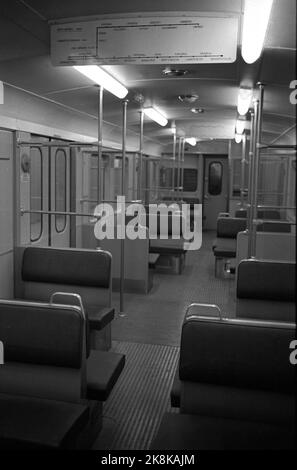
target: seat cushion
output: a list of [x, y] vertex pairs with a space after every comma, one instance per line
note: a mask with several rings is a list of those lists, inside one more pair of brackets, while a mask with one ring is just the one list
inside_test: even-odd
[[223, 238], [217, 237], [214, 242], [213, 245], [213, 250], [214, 254], [216, 257], [229, 258], [236, 257], [236, 239], [232, 238]]
[[104, 401], [107, 399], [119, 377], [125, 365], [125, 355], [108, 351], [97, 351], [92, 350], [87, 361], [87, 398], [93, 400], [100, 401]]
[[18, 396], [0, 394], [0, 449], [14, 450], [21, 449], [48, 449], [71, 448], [71, 444], [75, 438], [87, 424], [89, 417], [89, 409], [86, 405], [47, 400]]
[[219, 418], [212, 418], [203, 416], [186, 414], [176, 414], [166, 413], [163, 418], [157, 434], [151, 446], [151, 450], [210, 450], [271, 449], [275, 450], [286, 449], [295, 449], [295, 431], [294, 429], [281, 426]]
[[107, 325], [114, 319], [114, 315], [115, 313], [114, 308], [110, 307], [106, 307], [98, 305], [87, 305], [86, 308], [87, 315], [89, 324], [89, 328], [92, 330], [101, 330]]

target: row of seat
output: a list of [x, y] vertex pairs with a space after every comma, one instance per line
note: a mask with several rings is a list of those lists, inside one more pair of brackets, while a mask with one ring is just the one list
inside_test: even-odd
[[295, 402], [296, 378], [294, 367], [289, 361], [290, 344], [295, 338], [296, 323], [272, 322], [247, 319], [230, 319], [222, 318], [218, 307], [213, 305], [193, 304], [188, 309], [182, 326], [180, 356], [178, 368], [180, 413], [165, 413], [151, 448], [153, 450], [187, 450], [292, 449], [296, 448]]
[[[296, 296], [295, 286], [296, 278], [296, 263], [257, 260], [244, 260], [239, 263], [236, 281], [236, 295], [235, 314], [237, 318], [259, 321], [274, 321], [294, 323], [296, 319], [296, 310], [295, 306]], [[173, 407], [180, 407], [181, 387], [178, 372], [177, 370], [174, 380], [171, 395], [171, 403]], [[219, 316], [219, 309], [212, 307], [209, 310], [210, 314]]]
[[[188, 251], [184, 249], [183, 229], [182, 218], [180, 213], [173, 215], [172, 212], [168, 212], [168, 216], [164, 215], [165, 224], [164, 225], [167, 229], [168, 239], [162, 239], [162, 220], [162, 216], [158, 211], [156, 222], [156, 233], [157, 239], [150, 239], [149, 252], [152, 255], [159, 255], [159, 260], [158, 258], [154, 264], [155, 268], [157, 264], [161, 265], [163, 260], [169, 259], [176, 260], [177, 264], [177, 273], [182, 274], [185, 264], [186, 252]], [[173, 232], [173, 228], [176, 222], [179, 228], [179, 239], [172, 239]], [[146, 220], [146, 225], [149, 229], [150, 224], [149, 215], [148, 216], [149, 207], [146, 206], [147, 215]]]
[[18, 266], [15, 289], [17, 300], [0, 301], [0, 338], [4, 345], [4, 365], [0, 367], [0, 448], [6, 449], [89, 448], [100, 431], [102, 424], [102, 403], [107, 399], [120, 375], [125, 363], [125, 356], [110, 351], [110, 329], [114, 314], [111, 302], [111, 255], [105, 251], [27, 247], [17, 253]]
[[28, 247], [17, 251], [18, 267], [16, 271], [15, 294], [16, 299], [23, 300], [43, 301], [48, 302], [53, 293], [59, 291], [77, 294], [81, 296], [87, 320], [87, 326], [90, 330], [90, 340], [92, 349], [109, 349], [111, 344], [111, 323], [114, 318], [114, 309], [112, 305], [112, 257], [107, 251], [99, 250], [89, 250], [69, 248], [50, 248]]
[[102, 404], [108, 397], [124, 366], [125, 357], [121, 354], [89, 349], [87, 345], [87, 323], [82, 307], [71, 305], [49, 303], [16, 301], [0, 301], [0, 330], [4, 348], [4, 364], [0, 368], [0, 448], [13, 447], [29, 448], [89, 447], [101, 429]]
[[[237, 234], [246, 230], [247, 227], [246, 210], [240, 210], [236, 212], [235, 217], [231, 217], [229, 213], [224, 213], [219, 216], [217, 220], [217, 234], [212, 247], [215, 258], [215, 276], [217, 276], [219, 271], [220, 263], [227, 259], [232, 259], [236, 258], [237, 252]], [[268, 221], [262, 220], [257, 226], [257, 232], [266, 232], [291, 233], [291, 224], [278, 220], [280, 214], [276, 211], [270, 211], [271, 213], [267, 214], [267, 212], [259, 211], [258, 216], [259, 218], [268, 216], [272, 219]], [[277, 220], [274, 223], [273, 219]]]

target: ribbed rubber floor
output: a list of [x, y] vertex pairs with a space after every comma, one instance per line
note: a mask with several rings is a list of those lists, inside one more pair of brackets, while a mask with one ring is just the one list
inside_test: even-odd
[[[175, 346], [179, 346], [181, 329], [186, 307], [193, 302], [217, 304], [226, 316], [231, 317], [235, 315], [235, 284], [234, 279], [221, 279], [214, 276], [215, 259], [212, 250], [212, 244], [215, 237], [215, 232], [203, 232], [203, 246], [197, 251], [189, 251], [186, 256], [186, 267], [181, 275], [175, 274], [155, 273], [153, 289], [146, 295], [125, 293], [125, 317], [116, 317], [112, 327], [113, 339], [120, 341], [148, 343], [153, 344], [163, 344]], [[113, 304], [118, 307], [119, 293], [113, 293]]]
[[147, 450], [160, 423], [162, 416], [166, 411], [171, 410], [169, 397], [178, 358], [179, 348], [170, 346], [143, 344], [137, 343], [115, 342], [113, 349], [126, 355], [126, 366], [113, 391], [105, 405], [103, 411], [104, 416], [103, 423], [103, 428], [93, 449], [116, 450], [143, 449]]

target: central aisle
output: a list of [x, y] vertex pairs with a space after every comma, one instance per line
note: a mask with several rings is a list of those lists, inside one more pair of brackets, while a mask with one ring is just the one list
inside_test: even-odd
[[[181, 327], [186, 307], [193, 302], [217, 304], [226, 316], [234, 316], [235, 305], [234, 300], [234, 279], [219, 279], [214, 277], [214, 258], [211, 247], [216, 232], [204, 232], [202, 247], [197, 251], [189, 251], [186, 256], [186, 266], [184, 272], [180, 275], [174, 274], [154, 273], [154, 285], [149, 295], [133, 294], [125, 294], [125, 317], [117, 317], [112, 326], [113, 340], [179, 346]], [[114, 292], [113, 297], [114, 305], [118, 307], [119, 294]]]
[[[182, 275], [156, 273], [154, 277], [154, 287], [148, 295], [125, 294], [125, 317], [117, 317], [112, 326], [113, 350], [126, 354], [126, 366], [104, 407], [103, 429], [93, 449], [110, 450], [148, 449], [165, 411], [178, 412], [170, 407], [170, 392], [176, 367], [178, 362], [181, 327], [185, 309], [191, 302], [216, 303], [226, 315], [233, 316], [234, 308], [234, 280], [214, 278], [214, 259], [211, 249], [214, 232], [203, 233], [203, 246], [198, 252], [187, 252], [186, 267]], [[119, 294], [113, 294], [114, 304], [118, 307]]]

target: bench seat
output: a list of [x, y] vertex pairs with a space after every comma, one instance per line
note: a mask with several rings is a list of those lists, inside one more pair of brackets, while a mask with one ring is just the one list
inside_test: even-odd
[[125, 365], [125, 356], [122, 354], [109, 351], [98, 351], [92, 350], [87, 361], [87, 398], [91, 400], [102, 401], [106, 401], [119, 377]]
[[151, 445], [151, 450], [219, 450], [262, 449], [284, 450], [295, 449], [295, 441], [294, 430], [288, 427], [279, 425], [245, 421], [234, 420], [225, 418], [218, 418], [188, 414], [180, 414], [166, 413], [163, 418], [157, 434]]
[[51, 450], [63, 448], [71, 448], [76, 437], [87, 424], [89, 417], [89, 409], [87, 405], [50, 400], [31, 398], [23, 396], [0, 394], [0, 449], [10, 450], [29, 450], [34, 449], [38, 450], [45, 449]]
[[214, 240], [213, 245], [213, 250], [215, 257], [222, 258], [235, 258], [236, 256], [236, 239], [232, 238], [224, 238], [218, 237]]

